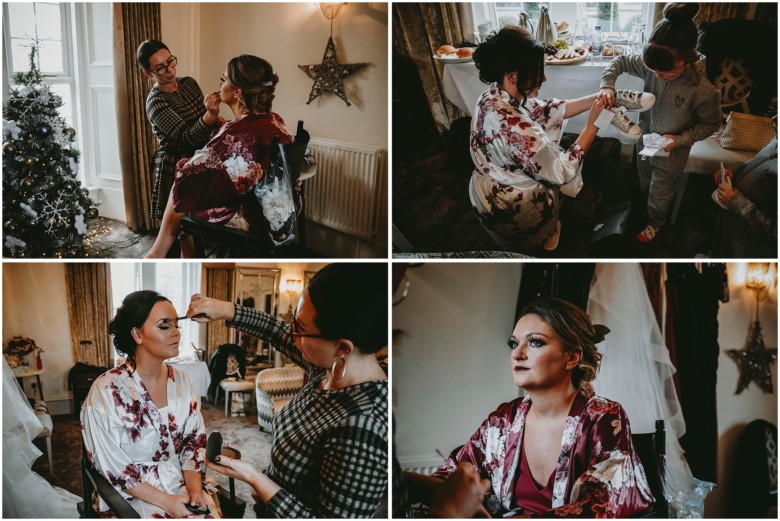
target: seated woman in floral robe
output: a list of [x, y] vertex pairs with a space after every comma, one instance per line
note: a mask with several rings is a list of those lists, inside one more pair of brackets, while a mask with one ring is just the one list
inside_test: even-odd
[[[205, 428], [199, 405], [199, 400], [187, 375], [162, 362], [177, 355], [180, 333], [176, 323], [177, 311], [167, 299], [152, 291], [140, 291], [128, 295], [109, 326], [117, 350], [129, 356], [127, 362], [106, 372], [95, 380], [81, 410], [82, 434], [87, 457], [92, 465], [117, 489], [142, 518], [161, 517], [186, 517], [193, 514], [185, 505], [195, 505], [215, 511], [211, 498], [203, 493], [202, 480], [205, 469], [200, 449], [206, 446]], [[108, 506], [101, 500], [93, 504], [102, 517], [114, 517]], [[84, 498], [90, 503], [94, 498]]]
[[[163, 258], [178, 236], [181, 220], [189, 211], [195, 211], [198, 218], [232, 227], [248, 230], [260, 217], [246, 214], [252, 210], [243, 206], [241, 196], [253, 189], [267, 171], [274, 137], [282, 144], [291, 144], [293, 140], [279, 115], [270, 110], [278, 78], [269, 62], [255, 56], [241, 55], [231, 60], [221, 79], [219, 96], [222, 102], [228, 105], [236, 117], [216, 131], [204, 148], [195, 152], [193, 157], [180, 160], [176, 168], [176, 177], [157, 238], [147, 257]], [[194, 249], [191, 238], [181, 237], [182, 257], [193, 257]]]
[[[481, 80], [491, 86], [478, 99], [473, 116], [470, 137], [470, 150], [475, 167], [469, 186], [470, 200], [483, 226], [494, 241], [507, 250], [524, 253], [532, 252], [543, 245], [551, 251], [557, 246], [560, 229], [558, 217], [563, 194], [574, 198], [583, 186], [581, 170], [583, 158], [590, 148], [598, 130], [593, 123], [604, 107], [595, 94], [575, 100], [542, 100], [536, 98], [544, 81], [544, 48], [526, 30], [508, 25], [481, 44], [473, 55]], [[564, 151], [558, 144], [564, 119], [577, 115], [591, 108], [586, 126], [574, 143]]]
[[655, 501], [650, 491], [644, 471], [633, 446], [628, 418], [620, 404], [594, 395], [589, 383], [595, 377], [601, 357], [595, 346], [603, 337], [606, 328], [593, 326], [585, 313], [570, 303], [555, 299], [541, 299], [529, 305], [524, 311], [509, 341], [511, 352], [510, 361], [515, 383], [526, 391], [526, 396], [501, 405], [492, 413], [459, 451], [453, 455], [433, 474], [433, 478], [446, 479], [462, 461], [471, 463], [481, 475], [491, 481], [491, 489], [486, 496], [485, 505], [493, 517], [505, 517], [509, 515], [590, 517], [603, 518], [626, 517], [645, 510]]

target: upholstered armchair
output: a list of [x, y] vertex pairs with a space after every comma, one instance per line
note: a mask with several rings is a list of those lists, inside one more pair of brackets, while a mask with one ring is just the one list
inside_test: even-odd
[[273, 418], [293, 397], [303, 386], [305, 382], [305, 372], [299, 367], [292, 365], [279, 368], [266, 369], [259, 372], [256, 378], [256, 395], [258, 422], [260, 429], [271, 432]]

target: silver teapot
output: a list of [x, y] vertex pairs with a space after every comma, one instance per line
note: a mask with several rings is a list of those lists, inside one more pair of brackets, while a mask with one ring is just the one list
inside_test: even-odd
[[551, 45], [558, 39], [556, 28], [550, 17], [547, 6], [542, 6], [536, 34], [537, 41]]

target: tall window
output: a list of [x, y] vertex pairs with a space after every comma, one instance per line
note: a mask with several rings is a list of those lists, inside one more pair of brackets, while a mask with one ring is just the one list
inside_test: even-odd
[[[185, 314], [192, 294], [200, 291], [200, 265], [196, 263], [112, 263], [111, 269], [112, 305], [112, 317], [121, 305], [125, 296], [134, 291], [149, 289], [156, 291], [170, 300], [181, 317]], [[179, 323], [181, 330], [181, 339], [179, 347], [179, 358], [195, 358], [193, 345], [198, 339], [198, 324], [189, 320], [184, 320]], [[123, 356], [114, 352], [115, 361]]]
[[647, 23], [647, 13], [642, 3], [616, 2], [589, 2], [581, 4], [582, 18], [587, 18], [590, 26], [593, 27], [600, 25], [602, 31], [607, 33], [630, 32], [633, 24], [640, 23]]
[[649, 29], [652, 3], [634, 2], [496, 2], [489, 4], [472, 3], [471, 11], [475, 27], [485, 21], [490, 21], [496, 24], [499, 28], [508, 25], [517, 25], [519, 20], [519, 14], [525, 11], [535, 28], [541, 13], [541, 6], [547, 6], [552, 20], [556, 23], [567, 21], [572, 31], [577, 19], [586, 18], [590, 28], [600, 25], [603, 33], [631, 32], [633, 23], [644, 23]]
[[17, 72], [26, 72], [29, 68], [29, 55], [31, 43], [37, 38], [40, 42], [39, 67], [54, 92], [62, 97], [63, 105], [59, 110], [60, 115], [66, 120], [68, 125], [75, 128], [76, 111], [74, 106], [75, 92], [75, 76], [71, 51], [70, 5], [66, 3], [56, 3], [36, 2], [34, 3], [4, 3], [4, 41], [8, 70], [6, 76], [12, 87], [13, 75]]

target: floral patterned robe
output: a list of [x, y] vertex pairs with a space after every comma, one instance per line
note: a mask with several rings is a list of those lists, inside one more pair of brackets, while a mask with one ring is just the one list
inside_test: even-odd
[[496, 242], [512, 251], [529, 251], [539, 247], [555, 228], [561, 203], [559, 192], [573, 197], [582, 189], [581, 166], [583, 151], [576, 143], [564, 151], [556, 142], [561, 132], [566, 106], [566, 100], [542, 100], [529, 98], [525, 107], [494, 83], [477, 101], [470, 136], [471, 155], [476, 168], [473, 172], [469, 188], [471, 201], [483, 225]]
[[[621, 404], [596, 396], [587, 397], [578, 393], [565, 424], [557, 466], [555, 471], [552, 508], [548, 515], [604, 518], [627, 517], [647, 509], [654, 500], [647, 483], [645, 473], [632, 444], [629, 421]], [[514, 494], [517, 470], [519, 465], [525, 420], [532, 404], [529, 397], [502, 404], [491, 414], [455, 457], [451, 456], [433, 475], [445, 479], [462, 460], [470, 462], [493, 484], [489, 494], [497, 497], [501, 510], [510, 511], [517, 509]]]
[[[88, 458], [143, 518], [167, 516], [161, 508], [128, 495], [121, 491], [146, 483], [169, 494], [186, 494], [182, 470], [205, 472], [204, 459], [199, 449], [206, 446], [205, 426], [200, 411], [199, 400], [189, 379], [183, 372], [168, 366], [167, 407], [160, 409], [154, 404], [132, 361], [128, 361], [96, 378], [81, 411], [82, 434]], [[108, 510], [107, 506], [101, 499], [100, 511]]]
[[249, 223], [243, 217], [238, 197], [250, 191], [266, 172], [269, 162], [269, 154], [274, 137], [278, 135], [280, 144], [289, 144], [293, 142], [282, 119], [278, 114], [272, 112], [268, 114], [248, 114], [226, 123], [215, 133], [205, 147], [195, 152], [193, 157], [180, 160], [177, 165], [174, 193], [184, 195], [189, 199], [186, 206], [176, 205], [176, 211], [198, 210], [197, 217], [214, 223], [225, 223], [229, 226], [248, 229]]

